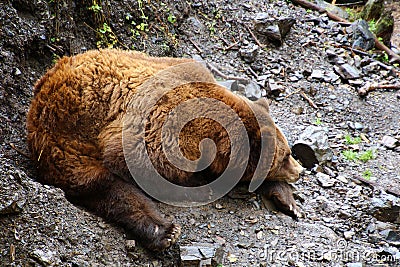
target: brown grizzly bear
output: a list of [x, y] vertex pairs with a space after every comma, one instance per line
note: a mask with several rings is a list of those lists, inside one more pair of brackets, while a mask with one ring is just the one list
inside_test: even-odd
[[[36, 83], [33, 99], [27, 117], [28, 145], [37, 168], [40, 181], [63, 189], [69, 200], [123, 227], [149, 249], [162, 250], [174, 243], [180, 234], [180, 227], [165, 219], [155, 208], [148, 196], [141, 188], [141, 181], [148, 179], [148, 171], [152, 168], [171, 183], [191, 188], [204, 185], [214, 181], [230, 166], [230, 159], [245, 150], [245, 145], [235, 146], [233, 142], [248, 138], [249, 142], [248, 160], [237, 159], [232, 168], [245, 167], [238, 178], [242, 181], [251, 182], [258, 169], [263, 176], [256, 183], [260, 184], [259, 192], [272, 199], [281, 210], [295, 218], [300, 215], [288, 183], [296, 181], [302, 168], [292, 157], [286, 139], [270, 118], [267, 101], [263, 100], [253, 102], [234, 94], [217, 84], [211, 74], [204, 67], [190, 59], [164, 58], [149, 57], [141, 53], [117, 50], [100, 50], [63, 58]], [[218, 101], [234, 111], [244, 126], [246, 136], [241, 135], [238, 127], [227, 128], [211, 116], [217, 116], [229, 126], [234, 124], [234, 116], [226, 115], [211, 102], [204, 105], [188, 104], [186, 113], [173, 109], [186, 101], [212, 99]], [[178, 168], [171, 161], [179, 153], [199, 168], [192, 169]], [[173, 150], [173, 131], [178, 127], [182, 128], [178, 134], [178, 150]], [[191, 119], [191, 113], [195, 113], [200, 109], [211, 115]], [[170, 196], [171, 192], [165, 193], [162, 186], [151, 181], [149, 186]], [[178, 119], [184, 122], [182, 127], [174, 125], [177, 120], [166, 120], [175, 113]], [[202, 142], [203, 139], [211, 139], [213, 144]], [[173, 152], [172, 157], [164, 152], [169, 149]], [[268, 141], [263, 148], [264, 137]], [[146, 154], [151, 162], [146, 163]], [[141, 130], [136, 126], [144, 124]], [[168, 127], [163, 125], [173, 123]]]

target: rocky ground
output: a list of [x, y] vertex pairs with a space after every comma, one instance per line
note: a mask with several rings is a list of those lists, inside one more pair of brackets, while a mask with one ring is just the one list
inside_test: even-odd
[[[97, 265], [176, 266], [189, 246], [197, 248], [213, 247], [218, 252], [214, 264], [231, 266], [400, 266], [400, 185], [399, 112], [400, 94], [394, 90], [376, 90], [361, 98], [357, 91], [368, 83], [400, 83], [398, 65], [392, 65], [373, 56], [352, 54], [346, 47], [351, 46], [351, 38], [345, 26], [331, 21], [324, 15], [292, 5], [289, 1], [172, 1], [114, 1], [64, 0], [44, 1], [8, 0], [0, 3], [0, 170], [0, 263], [11, 266], [34, 265], [80, 266]], [[230, 194], [214, 203], [196, 208], [178, 208], [159, 204], [161, 210], [183, 226], [183, 232], [178, 244], [166, 252], [155, 255], [127, 242], [122, 230], [71, 204], [65, 199], [61, 190], [35, 182], [35, 172], [29, 160], [12, 148], [27, 152], [24, 125], [34, 82], [61, 56], [81, 52], [98, 47], [110, 46], [144, 51], [152, 55], [196, 57], [212, 65], [226, 76], [244, 77], [253, 83], [238, 92], [254, 99], [268, 93], [271, 100], [271, 112], [276, 122], [285, 132], [291, 144], [295, 143], [308, 126], [324, 127], [321, 138], [326, 137], [328, 149], [321, 153], [332, 154], [330, 160], [314, 170], [308, 172], [295, 184], [297, 201], [305, 217], [298, 221], [264, 207], [264, 202], [255, 194], [244, 193], [246, 187], [239, 187]], [[263, 18], [293, 17], [296, 21], [280, 46], [276, 46], [255, 33], [253, 20]], [[399, 2], [391, 2], [395, 9]]]

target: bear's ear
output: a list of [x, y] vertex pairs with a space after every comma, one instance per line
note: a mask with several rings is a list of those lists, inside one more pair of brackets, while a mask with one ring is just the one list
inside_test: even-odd
[[267, 99], [262, 97], [262, 98], [257, 99], [259, 100], [254, 101], [254, 105], [255, 104], [259, 106], [263, 109], [267, 111], [269, 114], [269, 106], [268, 101]]

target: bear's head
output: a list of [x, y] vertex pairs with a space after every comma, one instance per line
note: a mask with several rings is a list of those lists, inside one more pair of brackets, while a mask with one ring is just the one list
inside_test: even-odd
[[[251, 108], [253, 112], [257, 113], [260, 118], [264, 119], [260, 126], [260, 132], [265, 131], [269, 133], [269, 136], [271, 136], [275, 139], [273, 143], [271, 143], [275, 145], [272, 162], [269, 169], [267, 177], [265, 177], [265, 180], [270, 181], [280, 181], [284, 182], [293, 183], [299, 179], [300, 175], [304, 168], [292, 157], [290, 148], [286, 138], [280, 129], [275, 124], [270, 117], [269, 105], [265, 99], [262, 98], [256, 101], [246, 101]], [[260, 148], [270, 150], [270, 147]]]
[[276, 142], [274, 158], [272, 164], [271, 168], [266, 179], [272, 181], [285, 181], [289, 183], [296, 182], [299, 178], [300, 173], [303, 171], [303, 167], [295, 160], [291, 154], [291, 151], [287, 141], [284, 135], [278, 127], [276, 127]]

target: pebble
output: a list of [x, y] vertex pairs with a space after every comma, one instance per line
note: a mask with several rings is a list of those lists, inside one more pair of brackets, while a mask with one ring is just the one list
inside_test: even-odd
[[217, 203], [215, 206], [216, 209], [219, 210], [224, 209], [224, 208], [221, 204]]
[[322, 187], [326, 188], [333, 187], [335, 184], [335, 180], [330, 177], [329, 175], [319, 172], [316, 175], [318, 181], [321, 185]]
[[391, 149], [392, 149], [399, 145], [399, 140], [398, 140], [395, 138], [391, 136], [386, 135], [382, 138], [381, 142], [386, 148]]
[[342, 175], [339, 175], [335, 178], [338, 180], [344, 183], [348, 183], [349, 182], [347, 178], [346, 177]]
[[353, 231], [345, 231], [343, 234], [345, 239], [348, 240], [352, 239], [353, 235], [354, 237], [355, 232]]
[[239, 51], [240, 54], [243, 59], [246, 63], [250, 63], [254, 62], [258, 54], [259, 48], [259, 46], [255, 44], [253, 44], [246, 47], [242, 47]]
[[334, 66], [334, 69], [337, 74], [341, 77], [346, 80], [356, 79], [360, 78], [360, 71], [354, 67], [347, 63], [337, 66]]
[[310, 77], [313, 79], [322, 79], [324, 75], [322, 70], [318, 69], [314, 69], [316, 70], [313, 70]]
[[133, 251], [135, 249], [136, 245], [136, 241], [134, 240], [129, 240], [129, 239], [125, 241], [125, 247], [127, 251]]

